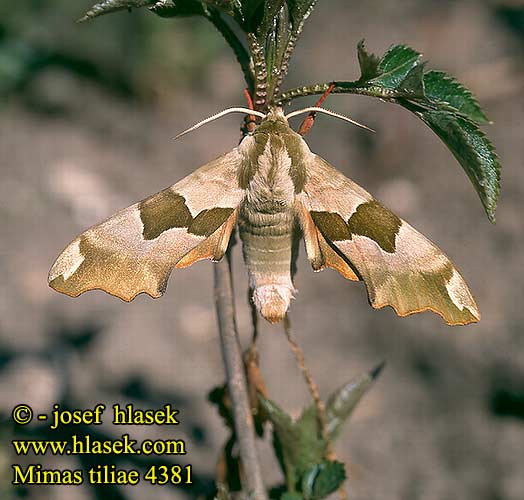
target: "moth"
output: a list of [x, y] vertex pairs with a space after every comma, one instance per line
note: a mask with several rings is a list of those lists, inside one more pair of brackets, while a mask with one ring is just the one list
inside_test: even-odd
[[238, 147], [201, 167], [174, 185], [123, 210], [107, 220], [85, 231], [64, 250], [49, 271], [50, 287], [73, 297], [94, 289], [101, 289], [126, 301], [131, 301], [142, 292], [156, 298], [164, 293], [172, 269], [187, 267], [202, 259], [220, 260], [225, 255], [233, 230], [238, 228], [254, 304], [262, 316], [271, 323], [280, 322], [285, 315], [295, 292], [293, 277], [299, 242], [303, 238], [308, 258], [314, 271], [332, 267], [348, 280], [362, 280], [366, 285], [370, 304], [376, 309], [390, 305], [400, 317], [428, 310], [438, 313], [449, 325], [466, 324], [480, 320], [479, 310], [462, 276], [445, 254], [411, 226], [382, 205], [364, 189], [342, 174], [321, 157], [311, 152], [303, 137], [289, 127], [288, 118], [302, 112], [316, 110], [342, 117], [322, 108], [310, 108], [285, 115], [280, 107], [272, 107], [267, 114], [242, 108], [233, 108], [201, 122], [188, 131], [230, 112], [244, 112], [262, 118], [253, 132], [243, 138]]

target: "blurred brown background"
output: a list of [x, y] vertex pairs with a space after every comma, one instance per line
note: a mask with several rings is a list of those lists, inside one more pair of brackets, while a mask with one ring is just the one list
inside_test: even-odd
[[[217, 453], [228, 433], [205, 395], [224, 379], [212, 295], [212, 264], [207, 262], [173, 273], [166, 295], [157, 301], [142, 295], [129, 305], [96, 291], [73, 301], [47, 288], [47, 270], [62, 248], [82, 230], [128, 205], [171, 184], [238, 143], [238, 117], [228, 117], [173, 143], [172, 136], [200, 119], [229, 106], [243, 105], [241, 73], [228, 47], [210, 25], [198, 19], [163, 20], [146, 11], [112, 14], [85, 25], [73, 24], [92, 1], [28, 1], [0, 4], [0, 207], [2, 230], [0, 241], [0, 413], [2, 417], [0, 467], [1, 498], [69, 500], [154, 498], [164, 500], [209, 493]], [[360, 2], [319, 1], [296, 52], [287, 85], [358, 77], [355, 46], [365, 36], [369, 50], [382, 54], [391, 43], [406, 43], [423, 52], [431, 67], [451, 72], [475, 92], [494, 124], [488, 129], [503, 163], [503, 188], [495, 227], [489, 223], [474, 190], [458, 164], [433, 133], [407, 111], [369, 98], [334, 96], [325, 104], [378, 130], [376, 136], [321, 116], [308, 138], [310, 147], [368, 190], [439, 245], [456, 262], [476, 296], [484, 318], [478, 325], [452, 329], [430, 312], [401, 320], [390, 310], [375, 311], [368, 306], [364, 286], [346, 281], [330, 270], [314, 275], [302, 252], [296, 283], [299, 292], [291, 310], [296, 334], [324, 395], [385, 358], [386, 370], [355, 413], [336, 449], [340, 458], [349, 462], [351, 500], [522, 500], [524, 496], [524, 380], [523, 163], [524, 13], [522, 2], [417, 0]], [[180, 409], [182, 424], [175, 430], [161, 427], [123, 429], [107, 426], [95, 431], [111, 437], [130, 431], [136, 439], [185, 437], [189, 452], [183, 461], [194, 464], [196, 483], [192, 490], [141, 485], [96, 491], [88, 487], [11, 488], [10, 409], [19, 402], [30, 403], [37, 412], [50, 412], [53, 403], [82, 408], [117, 402], [155, 408], [169, 402]], [[260, 341], [261, 363], [272, 398], [295, 415], [310, 398], [280, 328], [263, 324]], [[245, 273], [238, 248], [234, 251], [239, 327], [246, 342], [250, 332]], [[16, 458], [16, 463], [39, 462], [55, 468], [91, 466], [87, 458], [48, 457], [35, 459]], [[267, 442], [260, 447], [268, 485], [281, 479]], [[57, 433], [46, 435], [44, 427], [30, 426], [17, 436], [61, 439]], [[119, 467], [144, 467], [145, 462], [123, 461]]]

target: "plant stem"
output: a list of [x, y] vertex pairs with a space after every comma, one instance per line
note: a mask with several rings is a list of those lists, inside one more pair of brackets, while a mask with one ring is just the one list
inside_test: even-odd
[[267, 67], [263, 48], [258, 41], [256, 37], [253, 33], [247, 33], [247, 38], [252, 59], [253, 59], [253, 63], [255, 78], [255, 88], [253, 97], [255, 109], [264, 112], [267, 105], [267, 82], [268, 78]]
[[394, 100], [396, 96], [389, 90], [378, 86], [366, 88], [361, 85], [359, 81], [349, 82], [327, 82], [314, 84], [306, 86], [298, 87], [289, 90], [281, 94], [277, 99], [280, 104], [285, 104], [297, 98], [315, 95], [322, 95], [333, 86], [329, 93], [333, 94], [341, 93], [361, 95], [373, 97], [378, 97], [384, 100]]
[[302, 24], [298, 30], [294, 30], [290, 33], [282, 59], [279, 66], [279, 73], [278, 78], [276, 84], [274, 88], [274, 96], [278, 95], [281, 85], [289, 69], [289, 63], [292, 55], [294, 51], [302, 29]]
[[235, 310], [231, 269], [230, 252], [228, 251], [225, 259], [214, 265], [215, 291], [215, 298], [223, 358], [225, 366], [229, 394], [231, 398], [235, 429], [242, 463], [245, 485], [248, 495], [252, 495], [255, 500], [267, 500], [267, 495], [263, 482], [255, 443], [254, 424], [249, 402], [245, 371], [235, 317]]
[[289, 316], [287, 314], [284, 318], [284, 329], [288, 342], [295, 357], [298, 365], [303, 374], [305, 380], [307, 384], [311, 395], [314, 401], [317, 411], [317, 416], [321, 435], [326, 445], [327, 457], [329, 459], [334, 459], [334, 455], [329, 437], [328, 430], [326, 408], [324, 402], [322, 401], [318, 387], [314, 380], [312, 375], [306, 365], [303, 351], [293, 338]]

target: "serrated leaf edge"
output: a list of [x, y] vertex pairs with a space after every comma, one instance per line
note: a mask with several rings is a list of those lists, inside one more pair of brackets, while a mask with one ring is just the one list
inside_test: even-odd
[[[458, 89], [469, 99], [471, 104], [475, 107], [475, 111], [483, 117], [483, 121], [475, 120], [453, 106], [450, 102], [439, 99], [436, 103], [445, 103], [458, 113], [462, 115], [477, 124], [480, 125], [493, 124], [482, 109], [476, 97], [471, 90], [454, 77], [443, 71], [437, 70], [432, 70], [425, 72], [424, 76], [433, 74], [438, 75], [449, 84]], [[430, 96], [426, 95], [426, 98], [430, 101], [435, 101]]]

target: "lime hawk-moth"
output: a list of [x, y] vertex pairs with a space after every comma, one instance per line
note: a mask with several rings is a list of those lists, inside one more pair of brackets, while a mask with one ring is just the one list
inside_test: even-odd
[[322, 158], [311, 152], [303, 138], [290, 128], [286, 115], [276, 106], [266, 114], [240, 108], [229, 110], [247, 112], [263, 118], [252, 133], [244, 137], [238, 147], [203, 166], [174, 185], [118, 213], [104, 222], [87, 230], [71, 243], [56, 260], [49, 274], [49, 283], [54, 289], [74, 297], [88, 290], [101, 289], [126, 301], [143, 292], [157, 298], [164, 293], [172, 269], [186, 267], [201, 259], [220, 260], [225, 254], [234, 228], [238, 227], [249, 277], [253, 301], [261, 315], [272, 323], [283, 320], [294, 294], [293, 271], [299, 240], [303, 238], [310, 263], [316, 272], [328, 267], [335, 269], [347, 279], [365, 281], [371, 305], [376, 308], [391, 306], [400, 317], [430, 309], [450, 324], [465, 324], [478, 321], [480, 317], [476, 304], [462, 276], [440, 249], [372, 197], [367, 191], [343, 175]]

